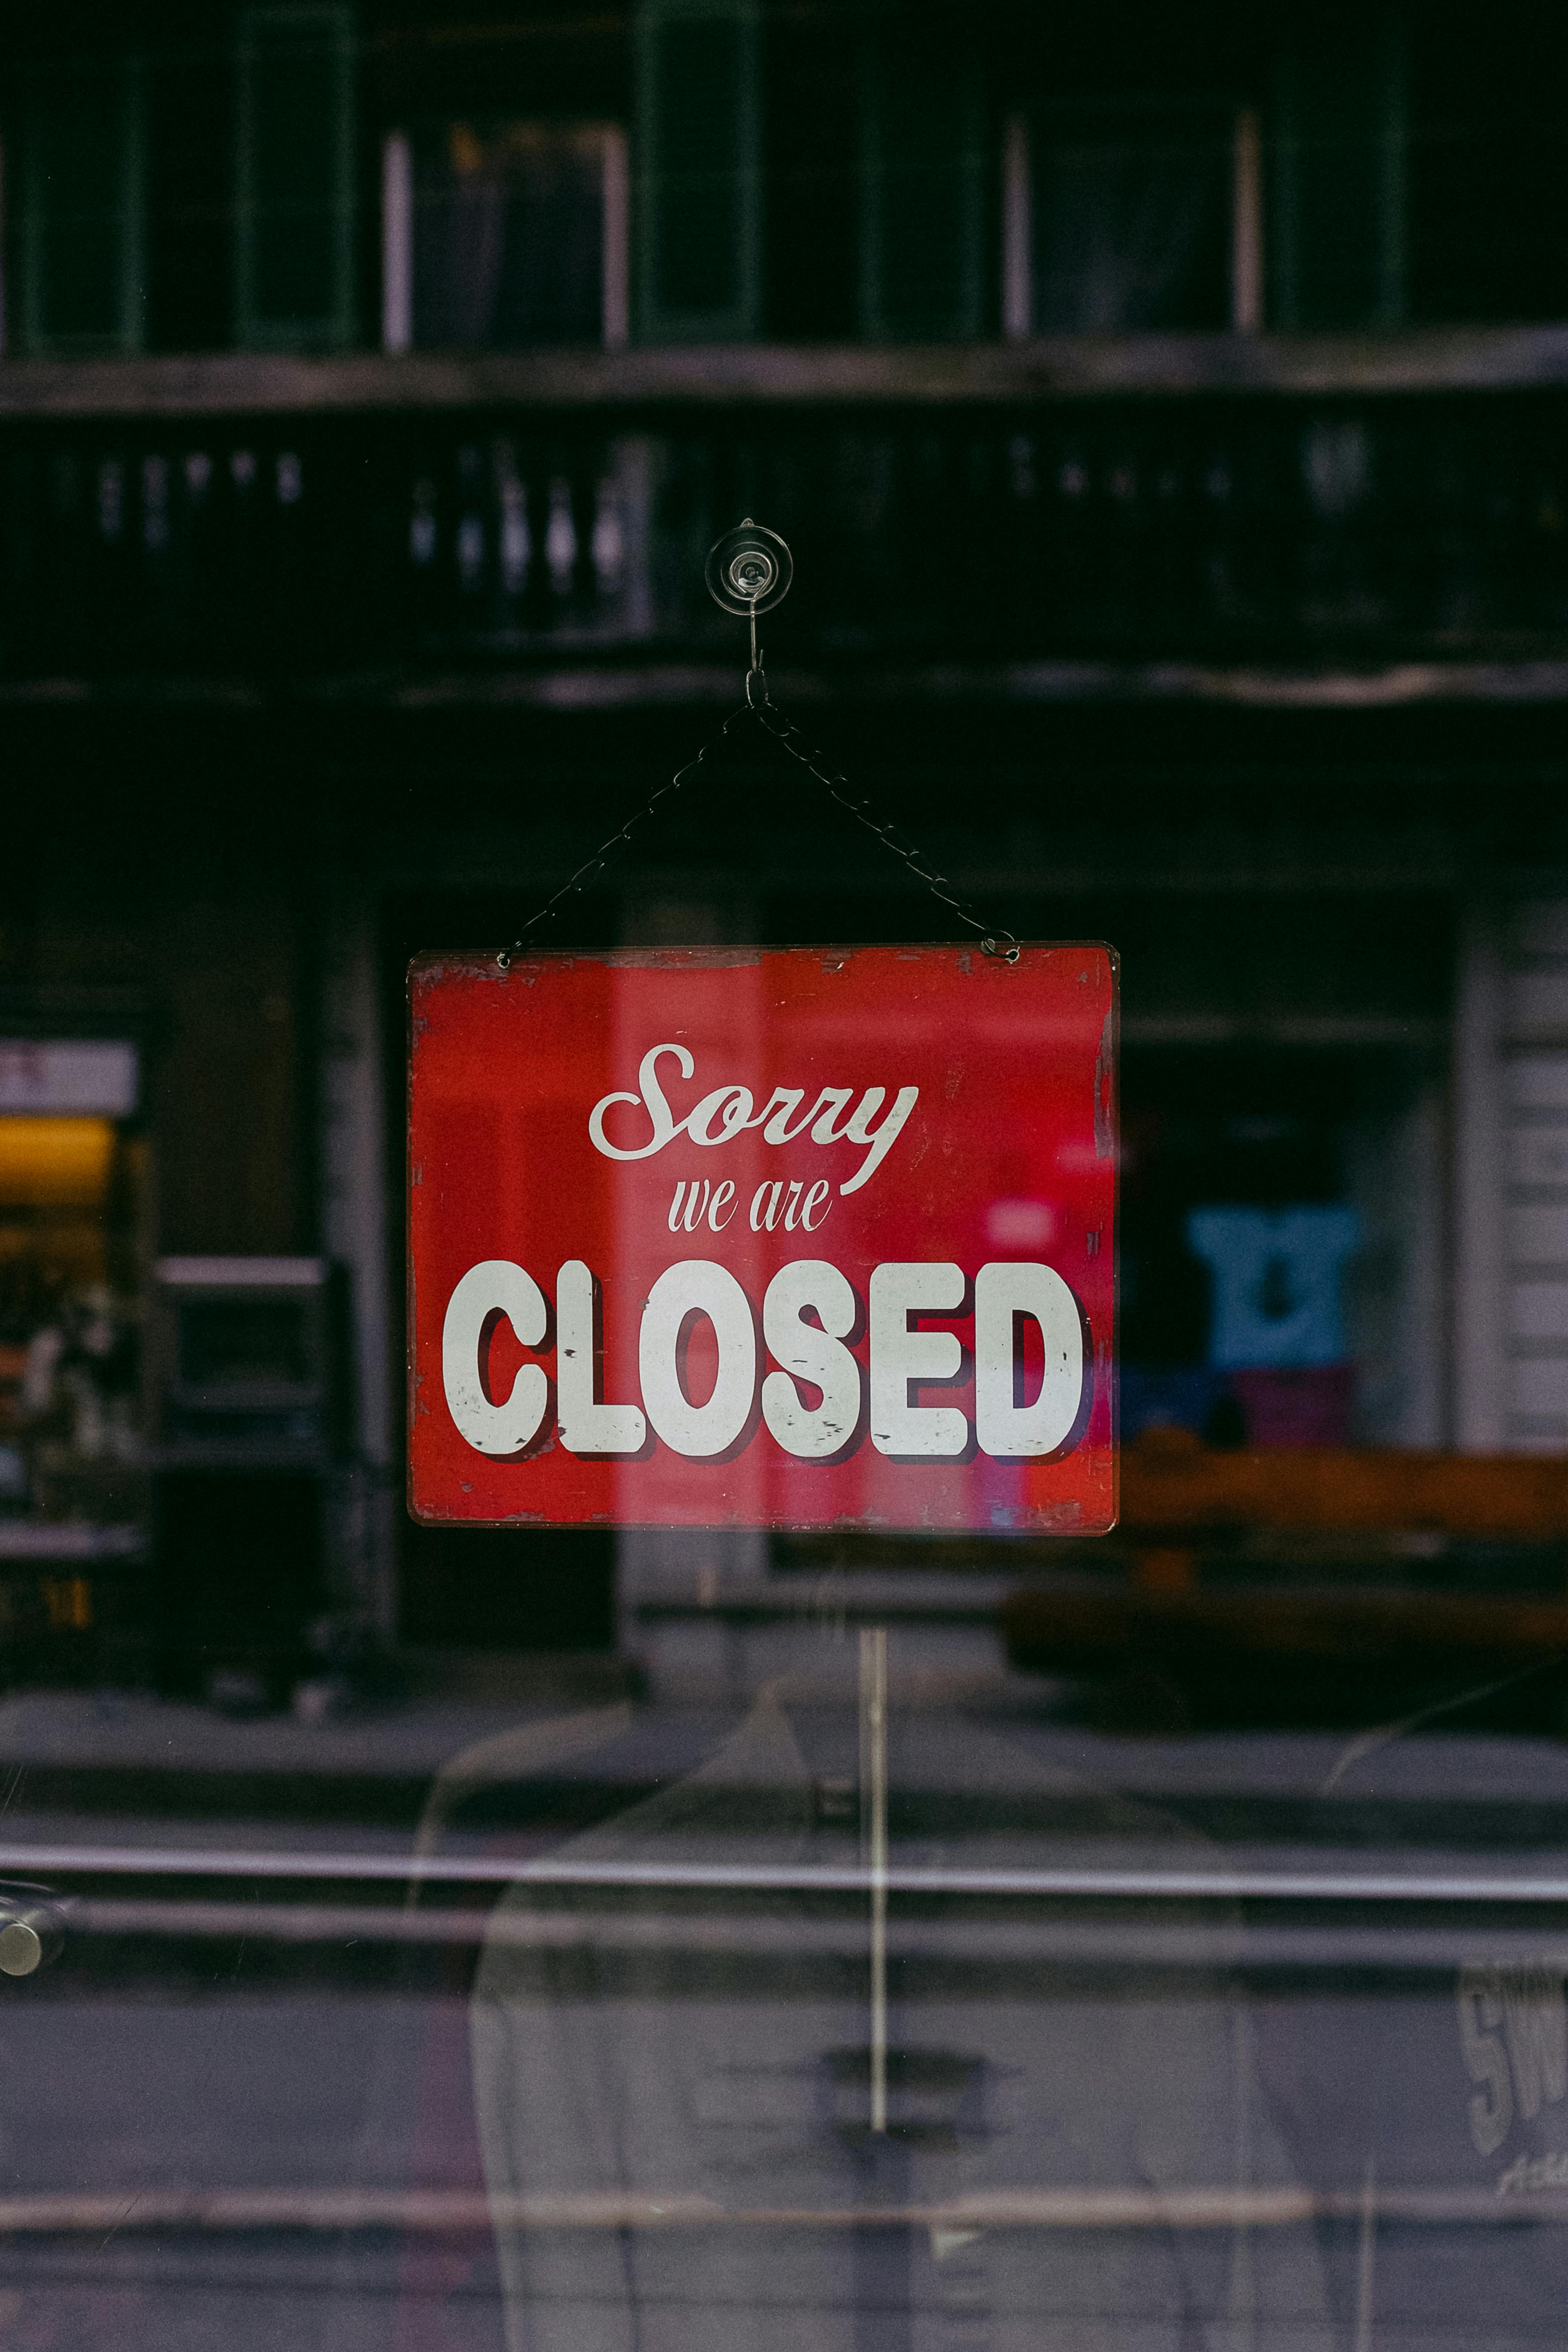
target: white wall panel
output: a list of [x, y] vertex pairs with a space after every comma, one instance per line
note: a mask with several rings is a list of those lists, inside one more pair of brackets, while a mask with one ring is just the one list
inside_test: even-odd
[[1568, 1188], [1568, 1125], [1533, 1124], [1511, 1127], [1508, 1136], [1507, 1164], [1510, 1183], [1528, 1187]]
[[1514, 1055], [1506, 1066], [1506, 1097], [1510, 1106], [1521, 1110], [1558, 1110], [1568, 1114], [1568, 1054], [1534, 1052]]
[[1513, 1339], [1558, 1341], [1568, 1347], [1568, 1281], [1531, 1281], [1515, 1279], [1510, 1285], [1509, 1329]]
[[1510, 1209], [1508, 1220], [1508, 1256], [1510, 1266], [1518, 1273], [1525, 1269], [1561, 1266], [1568, 1275], [1568, 1200], [1559, 1202], [1514, 1202]]
[[1506, 994], [1508, 1034], [1511, 1040], [1526, 1043], [1537, 1038], [1568, 1039], [1568, 965], [1552, 962], [1514, 971], [1510, 976]]

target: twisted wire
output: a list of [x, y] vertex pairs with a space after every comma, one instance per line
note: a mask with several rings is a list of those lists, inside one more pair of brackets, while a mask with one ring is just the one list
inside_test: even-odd
[[1011, 964], [1017, 961], [1021, 950], [1015, 934], [1002, 927], [989, 929], [952, 890], [949, 877], [931, 868], [919, 850], [891, 820], [879, 819], [867, 798], [855, 796], [847, 778], [831, 767], [771, 699], [760, 661], [754, 661], [746, 677], [746, 700], [726, 717], [718, 733], [665, 782], [552, 894], [496, 959], [503, 973], [528, 946], [534, 929], [553, 917], [563, 901], [579, 892], [605, 869], [613, 856], [631, 843], [634, 832], [721, 748], [737, 723], [751, 719], [826, 790], [828, 796], [894, 856], [969, 928], [980, 935], [981, 951]]

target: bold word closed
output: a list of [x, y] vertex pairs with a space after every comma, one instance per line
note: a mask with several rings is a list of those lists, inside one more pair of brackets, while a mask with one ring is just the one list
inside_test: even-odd
[[[816, 1463], [840, 1459], [867, 1435], [880, 1454], [901, 1460], [961, 1459], [974, 1447], [998, 1460], [1041, 1459], [1067, 1450], [1083, 1431], [1089, 1397], [1083, 1318], [1074, 1293], [1052, 1267], [1030, 1261], [985, 1264], [970, 1283], [959, 1264], [944, 1261], [889, 1262], [874, 1267], [865, 1307], [843, 1272], [824, 1259], [796, 1259], [774, 1274], [757, 1309], [735, 1275], [719, 1263], [693, 1257], [665, 1268], [642, 1305], [637, 1350], [639, 1396], [617, 1402], [600, 1394], [599, 1284], [585, 1262], [571, 1258], [558, 1270], [555, 1296], [554, 1428], [563, 1447], [579, 1457], [638, 1455], [652, 1438], [689, 1460], [726, 1457], [751, 1440], [760, 1422], [785, 1454]], [[525, 1454], [550, 1433], [552, 1382], [542, 1363], [523, 1363], [505, 1397], [493, 1393], [488, 1365], [496, 1326], [504, 1318], [523, 1349], [542, 1349], [550, 1325], [549, 1303], [536, 1280], [516, 1262], [491, 1258], [473, 1266], [455, 1286], [443, 1320], [444, 1395], [457, 1430], [479, 1454], [503, 1460]], [[686, 1371], [695, 1329], [705, 1322], [717, 1370], [708, 1395], [694, 1398]], [[955, 1331], [924, 1328], [917, 1318], [973, 1318], [972, 1351]], [[917, 1401], [919, 1389], [952, 1383], [955, 1392], [942, 1403]], [[1030, 1325], [1042, 1358], [1036, 1381], [1025, 1374]], [[965, 1357], [973, 1353], [973, 1412], [965, 1407]], [[865, 1328], [868, 1340], [865, 1367], [848, 1345]]]

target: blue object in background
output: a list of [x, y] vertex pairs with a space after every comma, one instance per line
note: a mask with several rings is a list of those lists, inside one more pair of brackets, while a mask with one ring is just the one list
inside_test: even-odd
[[1206, 1367], [1184, 1367], [1163, 1370], [1122, 1366], [1119, 1380], [1119, 1433], [1123, 1443], [1131, 1444], [1149, 1427], [1184, 1428], [1199, 1436], [1205, 1435], [1217, 1405], [1229, 1394], [1224, 1376]]
[[1247, 1207], [1211, 1207], [1194, 1211], [1186, 1223], [1189, 1247], [1210, 1269], [1215, 1282], [1208, 1361], [1216, 1370], [1324, 1367], [1342, 1361], [1346, 1355], [1342, 1297], [1343, 1266], [1361, 1241], [1357, 1212], [1341, 1207], [1300, 1206], [1275, 1212]]

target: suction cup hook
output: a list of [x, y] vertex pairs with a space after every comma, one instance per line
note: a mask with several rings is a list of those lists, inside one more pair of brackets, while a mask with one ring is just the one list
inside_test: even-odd
[[725, 534], [710, 551], [705, 569], [706, 584], [715, 602], [725, 611], [751, 621], [751, 667], [747, 682], [747, 702], [753, 702], [752, 678], [758, 678], [763, 699], [767, 698], [756, 635], [757, 615], [776, 606], [789, 591], [793, 578], [793, 559], [787, 544], [775, 533], [746, 518], [740, 526]]
[[710, 551], [704, 573], [710, 593], [721, 608], [736, 616], [750, 617], [773, 609], [787, 593], [793, 580], [793, 559], [787, 544], [778, 535], [746, 518], [739, 527], [725, 534]]

